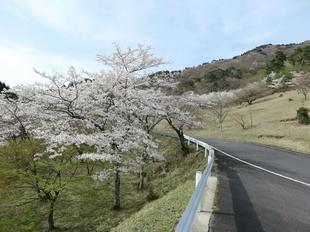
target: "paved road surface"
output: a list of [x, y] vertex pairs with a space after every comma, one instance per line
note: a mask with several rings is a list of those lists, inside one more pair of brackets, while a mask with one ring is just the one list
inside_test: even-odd
[[[310, 232], [310, 187], [303, 184], [286, 179], [264, 171], [238, 161], [224, 155], [223, 153], [216, 151], [217, 162], [219, 169], [219, 192], [216, 212], [212, 217], [210, 227], [211, 231], [216, 232], [228, 232], [232, 231], [251, 232], [267, 231], [274, 232]], [[237, 143], [211, 139], [200, 139], [221, 150], [245, 161], [277, 173], [306, 183], [310, 183], [310, 156], [299, 154], [292, 152], [277, 149], [273, 149], [260, 145]]]

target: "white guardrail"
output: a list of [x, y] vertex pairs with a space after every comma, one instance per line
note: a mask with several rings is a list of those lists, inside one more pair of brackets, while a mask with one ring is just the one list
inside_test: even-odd
[[210, 176], [212, 167], [214, 162], [214, 151], [213, 147], [203, 142], [189, 136], [184, 135], [185, 139], [187, 140], [190, 145], [191, 141], [192, 143], [196, 144], [196, 148], [198, 151], [199, 147], [203, 148], [205, 153], [205, 157], [209, 156], [208, 157], [208, 161], [207, 166], [204, 170], [202, 174], [198, 172], [196, 174], [196, 187], [190, 199], [188, 204], [179, 221], [175, 229], [176, 232], [190, 232], [197, 213], [200, 209], [200, 205], [201, 201], [208, 178]]

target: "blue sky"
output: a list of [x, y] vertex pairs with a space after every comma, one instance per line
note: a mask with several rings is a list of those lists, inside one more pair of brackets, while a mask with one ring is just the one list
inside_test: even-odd
[[171, 62], [160, 68], [170, 70], [193, 66], [215, 59], [232, 57], [257, 46], [268, 43], [283, 43], [300, 42], [310, 39], [310, 0], [179, 0], [112, 0], [0, 0], [0, 80], [12, 85], [35, 82], [40, 80], [33, 71], [33, 67], [46, 72], [59, 71], [65, 71], [69, 65], [73, 65], [80, 69], [96, 71], [103, 67], [95, 61], [96, 54], [101, 53], [108, 54], [112, 52], [114, 41], [123, 47], [134, 46], [138, 43], [150, 45], [154, 48], [154, 53]]

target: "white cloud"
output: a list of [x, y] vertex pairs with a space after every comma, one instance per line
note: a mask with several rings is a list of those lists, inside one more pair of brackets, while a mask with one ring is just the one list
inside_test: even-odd
[[110, 1], [92, 1], [88, 2], [81, 0], [26, 0], [22, 1], [18, 0], [12, 0], [6, 3], [0, 2], [0, 8], [1, 8], [17, 17], [23, 21], [35, 22], [44, 27], [51, 29], [65, 37], [69, 38], [93, 40], [111, 44], [115, 42], [121, 43], [125, 42], [129, 44], [143, 43], [150, 40], [149, 36], [144, 33], [147, 28], [154, 13], [155, 2], [151, 1], [118, 0]]
[[1, 65], [0, 74], [0, 81], [3, 81], [11, 86], [14, 86], [20, 84], [28, 84], [42, 81], [42, 79], [34, 72], [34, 68], [39, 69], [38, 70], [47, 72], [47, 73], [56, 71], [57, 72], [65, 72], [69, 66], [73, 65], [79, 70], [87, 70], [92, 71], [99, 70], [101, 66], [98, 62], [95, 61], [94, 57], [90, 57], [89, 59], [83, 58], [80, 59], [60, 54], [55, 54], [47, 52], [41, 51], [28, 47], [16, 44], [9, 43], [5, 43], [1, 42], [0, 49], [0, 61]]
[[71, 0], [59, 0], [47, 1], [31, 0], [27, 0], [25, 5], [26, 11], [30, 12], [38, 21], [42, 21], [48, 25], [62, 31], [73, 33], [88, 33], [95, 30], [95, 22], [93, 18], [85, 9], [82, 4], [77, 4], [77, 1]]
[[92, 16], [89, 11], [86, 10], [85, 3], [73, 0], [24, 0], [23, 1], [17, 0], [12, 0], [6, 3], [0, 2], [0, 8], [1, 8], [14, 15], [24, 21], [37, 21], [38, 23], [56, 30], [60, 33], [74, 35], [86, 35], [92, 32], [96, 31], [96, 22], [95, 17]]
[[[111, 53], [113, 41], [123, 46], [134, 46], [138, 43], [149, 44], [155, 48], [155, 53], [163, 56], [176, 63], [168, 67], [179, 68], [186, 66], [195, 65], [203, 61], [224, 57], [228, 57], [235, 53], [265, 43], [297, 42], [308, 38], [309, 32], [305, 11], [309, 5], [309, 1], [276, 0], [272, 1], [253, 0], [249, 1], [239, 0], [222, 0], [214, 1], [210, 0], [166, 1], [149, 0], [145, 1], [137, 0], [88, 1], [82, 0], [16, 0], [0, 1], [0, 10], [5, 12], [2, 23], [4, 28], [0, 40], [15, 41], [15, 44], [0, 44], [0, 61], [5, 67], [0, 70], [0, 80], [5, 80], [11, 84], [30, 82], [37, 79], [32, 71], [33, 67], [48, 71], [54, 68], [62, 70], [71, 64], [87, 68], [95, 66], [92, 62], [93, 57], [88, 58], [79, 58], [74, 54], [88, 54], [94, 52]], [[18, 43], [29, 44], [25, 47]], [[59, 55], [54, 49], [61, 51]], [[38, 49], [42, 47], [45, 51]]]

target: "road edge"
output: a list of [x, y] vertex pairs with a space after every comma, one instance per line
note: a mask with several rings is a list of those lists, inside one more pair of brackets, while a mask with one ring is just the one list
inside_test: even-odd
[[194, 220], [193, 226], [191, 231], [194, 232], [208, 232], [210, 227], [209, 225], [211, 221], [211, 218], [213, 211], [216, 198], [216, 194], [218, 182], [218, 180], [217, 176], [209, 176], [207, 184], [204, 190], [204, 196], [201, 203], [200, 211], [199, 212], [198, 211]]

